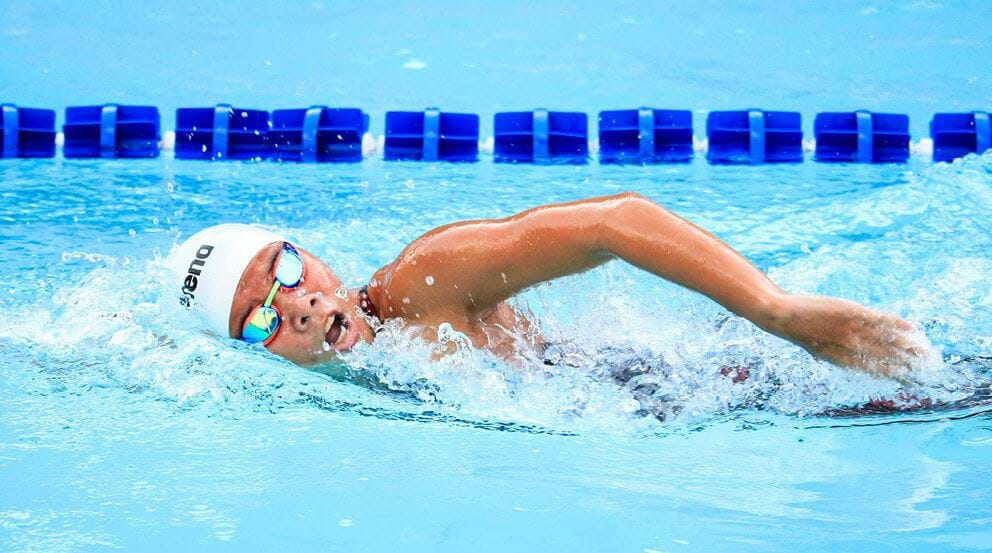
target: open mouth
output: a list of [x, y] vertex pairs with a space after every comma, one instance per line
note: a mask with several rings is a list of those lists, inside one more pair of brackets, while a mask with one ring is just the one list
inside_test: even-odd
[[345, 336], [347, 336], [348, 322], [343, 313], [335, 313], [334, 316], [328, 319], [325, 334], [325, 340], [327, 344], [334, 345]]

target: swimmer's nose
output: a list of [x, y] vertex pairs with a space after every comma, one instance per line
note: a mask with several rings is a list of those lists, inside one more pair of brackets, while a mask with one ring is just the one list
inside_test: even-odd
[[284, 313], [284, 319], [288, 321], [297, 332], [304, 333], [320, 324], [319, 314], [329, 309], [324, 304], [323, 296], [318, 293], [299, 294], [291, 292], [287, 297], [280, 298], [280, 303]]

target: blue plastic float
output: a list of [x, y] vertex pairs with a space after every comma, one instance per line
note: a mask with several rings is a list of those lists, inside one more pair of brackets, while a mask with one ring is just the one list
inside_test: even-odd
[[778, 162], [803, 162], [801, 116], [798, 112], [766, 111], [752, 109], [743, 111], [711, 111], [707, 118], [707, 133], [709, 145], [707, 157], [710, 162], [718, 164], [731, 163], [756, 164]]
[[973, 153], [982, 153], [992, 148], [992, 129], [989, 112], [977, 111], [969, 113], [941, 113], [935, 114], [930, 124], [930, 133], [933, 140], [933, 161], [948, 161]]
[[67, 107], [63, 130], [64, 136], [63, 155], [67, 158], [153, 158], [159, 156], [160, 120], [158, 109], [153, 106], [127, 106], [115, 104], [106, 104], [101, 106], [87, 106]]
[[187, 159], [239, 160], [264, 158], [268, 154], [266, 141], [269, 128], [269, 112], [261, 110], [234, 108], [227, 104], [219, 104], [213, 108], [179, 108], [176, 113], [176, 131], [175, 158]]
[[[212, 108], [181, 108], [176, 111], [175, 158], [185, 159], [279, 160], [313, 162], [362, 160], [362, 138], [369, 128], [369, 117], [357, 108], [331, 108], [324, 106], [273, 111], [243, 109], [220, 104]], [[646, 164], [690, 161], [694, 154], [692, 115], [689, 110], [661, 110], [646, 107], [599, 112], [599, 156], [601, 163], [633, 163]], [[66, 108], [63, 152], [65, 157], [144, 158], [159, 156], [160, 118], [156, 106], [97, 105]], [[751, 110], [709, 112], [706, 124], [708, 143], [707, 159], [714, 164], [732, 163], [803, 162], [801, 115], [797, 112]], [[586, 163], [588, 159], [588, 119], [586, 113], [537, 110], [526, 112], [499, 112], [494, 117], [494, 162], [547, 163]], [[815, 116], [816, 162], [904, 163], [910, 156], [909, 117], [904, 114], [857, 112], [821, 112]], [[430, 107], [422, 112], [391, 111], [387, 113], [383, 157], [388, 160], [451, 161], [478, 161], [479, 149], [479, 118], [476, 114], [446, 113]], [[55, 111], [7, 104], [0, 104], [0, 157], [54, 157], [56, 150]], [[934, 161], [948, 161], [973, 153], [983, 153], [992, 149], [992, 127], [987, 110], [967, 113], [936, 113], [930, 123]]]
[[501, 162], [544, 163], [586, 163], [588, 159], [588, 119], [586, 113], [576, 112], [556, 112], [538, 108], [532, 112], [506, 112], [496, 113], [494, 119], [494, 161]]
[[686, 162], [693, 158], [692, 113], [687, 110], [661, 110], [643, 107], [636, 110], [601, 111], [598, 118], [599, 140], [599, 155], [601, 163], [635, 163], [646, 164], [664, 162]]
[[55, 110], [19, 107], [13, 104], [1, 104], [0, 109], [0, 158], [49, 158], [55, 156]]
[[902, 114], [872, 113], [863, 110], [853, 112], [819, 112], [814, 119], [814, 134], [816, 142], [815, 159], [822, 162], [849, 162], [872, 163], [906, 162], [910, 154], [909, 116]]
[[329, 108], [325, 106], [313, 106], [308, 109], [292, 109], [276, 110], [272, 112], [271, 127], [268, 132], [268, 142], [271, 159], [287, 161], [318, 162], [357, 162], [362, 160], [362, 138], [368, 128], [368, 117], [358, 108]]
[[474, 114], [440, 112], [437, 108], [428, 108], [422, 112], [402, 111], [391, 111], [386, 113], [384, 148], [384, 160], [448, 161], [473, 162], [478, 160], [479, 124], [479, 116]]

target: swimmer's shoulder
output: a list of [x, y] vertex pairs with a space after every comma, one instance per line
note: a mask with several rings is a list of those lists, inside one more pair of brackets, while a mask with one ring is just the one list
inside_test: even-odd
[[442, 278], [434, 276], [430, 264], [406, 258], [402, 256], [378, 269], [369, 280], [368, 293], [375, 304], [381, 317], [388, 318], [401, 317], [411, 322], [429, 324], [455, 316], [464, 316], [463, 310], [457, 308], [459, 303], [445, 296], [445, 285]]

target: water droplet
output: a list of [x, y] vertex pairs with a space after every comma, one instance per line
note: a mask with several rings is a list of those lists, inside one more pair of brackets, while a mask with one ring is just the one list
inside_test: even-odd
[[338, 298], [342, 299], [346, 299], [348, 291], [346, 287], [342, 285], [343, 286], [340, 286], [336, 289], [335, 294]]
[[354, 522], [350, 519], [341, 519], [339, 522], [339, 526], [347, 528], [353, 526]]
[[325, 342], [322, 342], [322, 350], [326, 352], [331, 350], [331, 346], [327, 341], [323, 341]]
[[409, 304], [411, 303], [409, 297], [403, 297], [402, 299], [402, 303], [405, 304]]
[[271, 60], [267, 59], [265, 61], [265, 65], [267, 66], [271, 66], [272, 64]]
[[426, 275], [425, 281], [427, 285], [431, 286], [433, 285], [435, 281], [433, 276], [432, 275], [428, 275], [427, 277]]
[[137, 237], [136, 236], [137, 232], [133, 229], [129, 229], [128, 233], [131, 238]]

